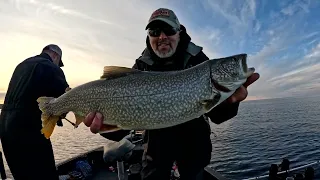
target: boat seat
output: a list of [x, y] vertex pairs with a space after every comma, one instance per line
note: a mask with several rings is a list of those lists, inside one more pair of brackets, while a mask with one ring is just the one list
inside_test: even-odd
[[125, 161], [129, 159], [132, 154], [132, 151], [135, 147], [135, 145], [125, 138], [124, 138], [118, 142], [113, 142], [108, 144], [104, 146], [103, 158], [106, 163], [112, 163], [120, 161]]

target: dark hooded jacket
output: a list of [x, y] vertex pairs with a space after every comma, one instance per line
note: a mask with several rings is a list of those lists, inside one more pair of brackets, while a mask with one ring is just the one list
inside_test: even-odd
[[[210, 139], [211, 131], [208, 117], [214, 123], [219, 124], [230, 119], [237, 114], [239, 103], [229, 104], [224, 104], [224, 103], [217, 106], [205, 115], [185, 123], [180, 124], [172, 127], [150, 130], [146, 130], [144, 133], [144, 138], [145, 148], [142, 162], [143, 166], [141, 174], [144, 179], [153, 179], [158, 178], [168, 172], [174, 161], [176, 161], [183, 175], [182, 179], [189, 178], [194, 175], [200, 173], [201, 175], [201, 170], [210, 163], [212, 150], [211, 137]], [[167, 59], [159, 59], [151, 49], [148, 38], [146, 39], [147, 46], [140, 57], [136, 61], [133, 68], [146, 71], [161, 71], [180, 70], [195, 66], [209, 59], [202, 51], [202, 48], [191, 42], [191, 38], [187, 33], [185, 27], [181, 26], [180, 39], [176, 52], [173, 56]]]
[[[142, 53], [142, 55], [138, 58], [133, 66], [133, 68], [145, 71], [164, 71], [179, 70], [191, 67], [201, 63], [209, 59], [203, 52], [201, 47], [197, 46], [191, 42], [191, 37], [187, 33], [186, 29], [182, 24], [181, 26], [180, 41], [175, 54], [167, 59], [160, 59], [153, 51], [149, 42], [148, 36], [146, 39], [146, 44], [147, 46]], [[211, 134], [210, 127], [206, 118], [202, 116], [200, 119], [196, 119], [180, 125], [171, 128], [167, 128], [160, 131], [169, 136], [179, 133], [179, 131], [183, 132], [192, 131], [196, 129], [199, 129], [201, 133], [206, 136]], [[205, 115], [214, 123], [219, 124], [232, 118], [237, 115], [239, 103], [232, 104], [221, 104], [216, 107]], [[104, 137], [111, 140], [118, 141], [120, 140], [130, 132], [127, 130], [121, 130], [113, 133], [101, 134]]]

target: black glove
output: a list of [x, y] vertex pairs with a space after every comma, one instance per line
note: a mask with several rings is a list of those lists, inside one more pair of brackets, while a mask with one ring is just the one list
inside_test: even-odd
[[62, 120], [60, 118], [57, 122], [57, 126], [62, 127], [63, 125]]
[[62, 119], [64, 119], [66, 117], [67, 113], [63, 114], [62, 114], [57, 122], [57, 126], [62, 127], [63, 126]]

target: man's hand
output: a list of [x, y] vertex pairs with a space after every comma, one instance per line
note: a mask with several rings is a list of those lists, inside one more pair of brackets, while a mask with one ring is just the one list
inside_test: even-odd
[[260, 78], [260, 75], [257, 73], [255, 73], [251, 75], [244, 84], [244, 85], [240, 87], [240, 88], [235, 91], [235, 93], [226, 100], [227, 103], [231, 103], [240, 102], [244, 100], [245, 100], [248, 95], [247, 87], [256, 81]]
[[90, 127], [90, 131], [95, 134], [98, 133], [102, 125], [103, 119], [103, 115], [101, 113], [97, 112], [92, 112], [88, 114], [83, 122], [87, 127]]
[[[259, 79], [260, 75], [257, 73], [255, 73], [249, 77], [243, 86], [242, 86], [230, 97], [225, 101], [228, 103], [233, 103], [242, 101], [248, 96], [247, 87]], [[103, 116], [101, 113], [97, 112], [90, 112], [86, 117], [84, 121], [84, 124], [88, 127], [90, 127], [90, 131], [95, 134], [98, 133], [102, 125], [103, 120]]]
[[65, 92], [67, 92], [72, 89], [69, 87], [68, 86], [65, 90]]

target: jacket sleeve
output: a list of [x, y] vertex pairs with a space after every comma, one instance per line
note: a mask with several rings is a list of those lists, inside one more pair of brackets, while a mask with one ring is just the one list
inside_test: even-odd
[[48, 95], [49, 93], [51, 97], [58, 97], [63, 94], [64, 94], [67, 87], [69, 87], [69, 86], [66, 80], [65, 76], [63, 72], [60, 68], [51, 68], [51, 72], [49, 76], [48, 91]]
[[37, 64], [36, 73], [37, 71], [37, 81], [41, 81], [40, 82], [36, 84], [41, 84], [42, 88], [43, 87], [40, 93], [41, 94], [48, 97], [54, 97], [56, 98], [65, 93], [66, 88], [69, 87], [62, 69], [57, 66], [42, 62]]
[[214, 108], [209, 112], [206, 114], [205, 115], [210, 118], [210, 119], [213, 123], [218, 124], [222, 123], [236, 116], [238, 112], [238, 108], [240, 103], [238, 102], [236, 103], [230, 104], [222, 103]]
[[137, 63], [135, 63], [132, 68], [134, 69], [138, 69]]
[[[38, 63], [37, 68], [38, 76], [40, 76], [42, 86], [44, 86], [45, 87], [41, 93], [42, 94], [49, 97], [54, 97], [56, 98], [65, 93], [66, 88], [69, 87], [64, 74], [60, 67], [51, 66], [53, 65]], [[57, 123], [58, 126], [64, 126], [60, 118]]]
[[[137, 69], [140, 70], [137, 59], [136, 61], [132, 67], [133, 69]], [[140, 55], [140, 57], [141, 57], [141, 56]]]
[[[221, 104], [217, 106], [209, 112], [205, 114], [206, 116], [210, 118], [210, 119], [213, 123], [218, 124], [222, 123], [236, 116], [238, 112], [238, 108], [240, 103], [239, 102], [237, 103], [229, 104], [225, 103], [221, 103]], [[195, 55], [195, 59], [198, 61], [197, 64], [201, 63], [207, 60], [209, 60], [209, 58], [201, 51], [196, 57]]]

